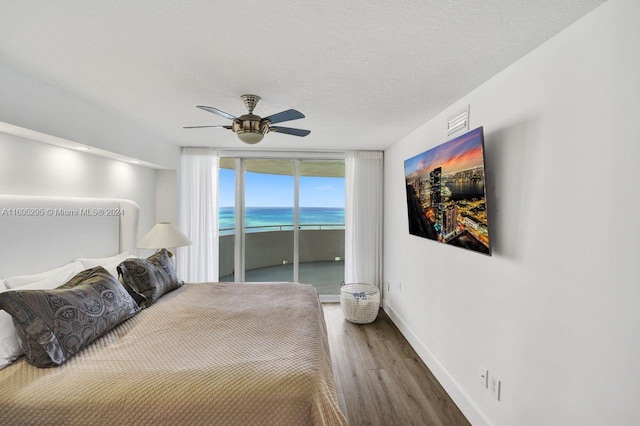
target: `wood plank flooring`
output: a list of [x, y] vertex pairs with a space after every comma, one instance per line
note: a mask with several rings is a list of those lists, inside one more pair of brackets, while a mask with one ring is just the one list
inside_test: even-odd
[[470, 424], [433, 375], [382, 309], [373, 324], [361, 325], [354, 324], [345, 320], [339, 303], [324, 303], [323, 308], [327, 325], [334, 372], [339, 403], [342, 410], [347, 417], [350, 425], [466, 425]]

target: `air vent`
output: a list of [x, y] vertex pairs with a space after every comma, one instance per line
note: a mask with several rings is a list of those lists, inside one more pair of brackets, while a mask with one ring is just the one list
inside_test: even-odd
[[464, 109], [449, 117], [448, 122], [447, 135], [450, 136], [458, 132], [463, 130], [465, 131], [469, 130], [469, 113], [470, 107], [468, 104]]

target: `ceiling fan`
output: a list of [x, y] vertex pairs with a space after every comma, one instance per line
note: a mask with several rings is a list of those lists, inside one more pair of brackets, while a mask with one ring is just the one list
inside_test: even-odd
[[197, 108], [216, 114], [227, 119], [232, 120], [232, 125], [187, 126], [182, 128], [188, 129], [193, 128], [207, 128], [212, 127], [223, 128], [231, 130], [236, 134], [241, 141], [248, 144], [255, 144], [261, 141], [266, 133], [271, 132], [269, 131], [303, 137], [308, 135], [311, 131], [301, 129], [278, 126], [271, 125], [274, 124], [304, 118], [304, 114], [296, 110], [292, 109], [284, 111], [262, 118], [254, 114], [253, 111], [261, 99], [259, 96], [247, 94], [241, 97], [249, 113], [236, 117], [213, 107], [205, 106], [197, 106]]

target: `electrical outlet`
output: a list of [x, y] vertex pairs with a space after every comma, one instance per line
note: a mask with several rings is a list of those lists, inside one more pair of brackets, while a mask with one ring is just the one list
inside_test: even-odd
[[496, 377], [492, 375], [489, 382], [489, 387], [490, 391], [495, 397], [499, 402], [501, 398], [501, 381]]
[[400, 280], [398, 283], [398, 288], [400, 292], [402, 288], [402, 284]]
[[387, 291], [390, 291], [390, 282], [388, 281], [386, 281], [387, 287]]
[[481, 366], [479, 368], [479, 380], [481, 384], [484, 388], [488, 388], [488, 371], [485, 367]]

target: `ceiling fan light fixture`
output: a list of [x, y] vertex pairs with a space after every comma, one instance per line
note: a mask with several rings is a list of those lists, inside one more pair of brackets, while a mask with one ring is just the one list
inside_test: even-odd
[[238, 138], [243, 142], [247, 144], [251, 144], [252, 145], [258, 143], [263, 139], [264, 135], [265, 134], [254, 132], [244, 132], [240, 133], [237, 133]]

